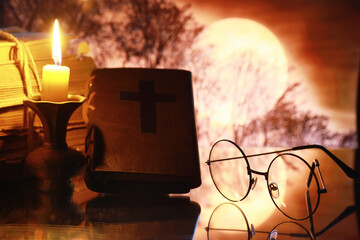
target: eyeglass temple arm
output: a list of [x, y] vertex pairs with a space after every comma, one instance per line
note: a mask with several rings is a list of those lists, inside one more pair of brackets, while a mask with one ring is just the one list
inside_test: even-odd
[[[276, 153], [280, 153], [288, 151], [292, 151], [308, 149], [319, 149], [326, 153], [344, 172], [348, 177], [353, 178], [359, 178], [360, 174], [351, 168], [333, 154], [327, 149], [324, 147], [320, 145], [306, 145], [302, 146], [299, 146], [287, 149], [270, 152], [255, 154], [249, 155], [230, 158], [214, 160], [213, 162], [225, 161], [229, 160], [240, 159], [246, 157], [251, 158], [249, 157], [254, 157], [271, 154]], [[206, 160], [206, 164], [210, 165], [211, 160]]]
[[294, 147], [290, 150], [299, 150], [310, 149], [314, 148], [319, 149], [326, 153], [344, 172], [348, 177], [352, 178], [356, 178], [360, 177], [360, 174], [351, 168], [338, 158], [328, 150], [324, 147], [320, 145], [307, 145], [303, 146]]

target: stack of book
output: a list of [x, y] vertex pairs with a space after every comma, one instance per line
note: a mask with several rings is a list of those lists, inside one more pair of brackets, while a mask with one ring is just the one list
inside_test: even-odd
[[[12, 181], [22, 178], [24, 174], [23, 161], [31, 147], [36, 147], [42, 144], [42, 124], [36, 116], [34, 125], [35, 133], [28, 137], [28, 111], [23, 105], [23, 101], [27, 96], [27, 91], [26, 86], [21, 77], [19, 69], [16, 65], [12, 54], [16, 47], [15, 43], [0, 39], [0, 183]], [[62, 65], [70, 67], [70, 73], [69, 94], [76, 94], [83, 95], [87, 79], [90, 77], [91, 73], [96, 67], [92, 58], [87, 56], [78, 56], [67, 54], [67, 47], [70, 37], [69, 37], [62, 43], [63, 57]], [[53, 64], [52, 53], [52, 43], [51, 38], [48, 34], [32, 33], [18, 33], [13, 35], [28, 47], [33, 57], [40, 80], [43, 66], [47, 64]], [[67, 140], [69, 146], [83, 151], [83, 147], [86, 131], [86, 127], [81, 114], [82, 108], [79, 108], [70, 119], [68, 127]], [[33, 70], [29, 76], [33, 92], [33, 94], [39, 94], [39, 89]]]

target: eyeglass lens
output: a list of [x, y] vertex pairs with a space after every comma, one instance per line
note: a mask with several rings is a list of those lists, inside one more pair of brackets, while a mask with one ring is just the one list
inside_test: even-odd
[[226, 198], [231, 201], [238, 201], [244, 198], [248, 192], [250, 187], [250, 176], [248, 172], [248, 165], [244, 156], [240, 150], [233, 143], [229, 141], [224, 140], [216, 143], [211, 150], [209, 157], [210, 163], [210, 170], [213, 181], [215, 185], [221, 194]]
[[209, 220], [208, 227], [208, 239], [214, 240], [219, 239], [223, 240], [227, 239], [231, 239], [244, 240], [250, 239], [249, 232], [249, 227], [245, 215], [234, 205], [230, 203], [226, 203], [218, 206], [213, 212]]
[[[277, 155], [271, 163], [268, 170], [268, 186], [270, 195], [275, 204], [284, 214], [293, 219], [299, 220], [309, 217], [315, 209], [319, 201], [318, 186], [318, 182], [315, 175], [310, 172], [313, 171], [308, 163], [303, 159], [297, 155], [289, 153]], [[311, 179], [308, 185], [309, 175]]]

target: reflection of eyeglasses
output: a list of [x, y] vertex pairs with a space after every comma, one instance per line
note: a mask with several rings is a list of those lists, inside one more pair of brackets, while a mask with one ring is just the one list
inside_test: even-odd
[[240, 240], [249, 239], [255, 239], [255, 235], [260, 234], [265, 240], [264, 235], [268, 237], [265, 239], [277, 240], [293, 238], [296, 239], [313, 239], [309, 231], [297, 222], [286, 221], [276, 225], [271, 231], [255, 231], [253, 224], [249, 224], [245, 214], [240, 207], [232, 203], [223, 203], [215, 208], [210, 217], [208, 224], [206, 228], [208, 240], [221, 239], [235, 239]]
[[[313, 215], [319, 204], [320, 194], [326, 193], [325, 185], [321, 175], [319, 162], [315, 159], [311, 165], [301, 157], [288, 151], [294, 151], [308, 149], [319, 149], [326, 153], [350, 178], [359, 177], [358, 173], [353, 170], [325, 148], [319, 145], [310, 145], [302, 146], [281, 150], [250, 155], [246, 155], [242, 149], [235, 143], [230, 140], [223, 139], [216, 142], [212, 147], [210, 151], [209, 158], [207, 162], [213, 182], [220, 193], [227, 199], [234, 202], [244, 200], [251, 190], [255, 188], [257, 179], [252, 177], [252, 174], [263, 175], [267, 182], [267, 188], [272, 200], [278, 209], [286, 216], [294, 220], [301, 220], [306, 219]], [[249, 163], [248, 158], [262, 156], [272, 154], [277, 154], [272, 160], [266, 172], [262, 172], [251, 169]], [[290, 188], [297, 184], [295, 191], [296, 193], [296, 204], [294, 204], [294, 197], [290, 198], [284, 198], [284, 193], [288, 187]]]
[[[289, 221], [282, 222], [273, 227], [271, 231], [255, 231], [254, 225], [250, 225], [244, 213], [240, 207], [232, 203], [223, 203], [216, 207], [212, 213], [209, 220], [208, 225], [206, 228], [208, 240], [221, 239], [235, 239], [240, 240], [247, 239], [249, 240], [255, 238], [255, 234], [265, 234], [268, 240], [294, 239], [310, 239], [312, 240], [321, 235], [354, 212], [355, 212], [356, 208], [355, 206], [348, 207], [336, 218], [320, 231], [316, 233], [311, 233], [303, 226], [297, 222]], [[313, 229], [313, 225], [311, 224], [311, 229]], [[236, 214], [240, 212], [242, 214]]]

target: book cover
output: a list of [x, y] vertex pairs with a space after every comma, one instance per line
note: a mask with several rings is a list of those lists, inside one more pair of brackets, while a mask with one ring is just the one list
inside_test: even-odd
[[[89, 160], [88, 167], [90, 178], [88, 182], [92, 188], [92, 181], [108, 181], [115, 178], [120, 182], [141, 182], [150, 189], [161, 188], [162, 183], [176, 182], [185, 189], [189, 190], [200, 185], [200, 175], [198, 150], [194, 112], [191, 73], [183, 70], [124, 68], [116, 69], [96, 69], [93, 73], [94, 78], [92, 84], [90, 104], [93, 110], [89, 112], [89, 123], [91, 143], [88, 147]], [[158, 186], [150, 185], [151, 180], [157, 182]], [[171, 186], [167, 186], [167, 191], [172, 191]], [[113, 191], [120, 186], [115, 184]], [[100, 179], [100, 175], [104, 176], [103, 180]], [[99, 191], [105, 190], [100, 187]]]

